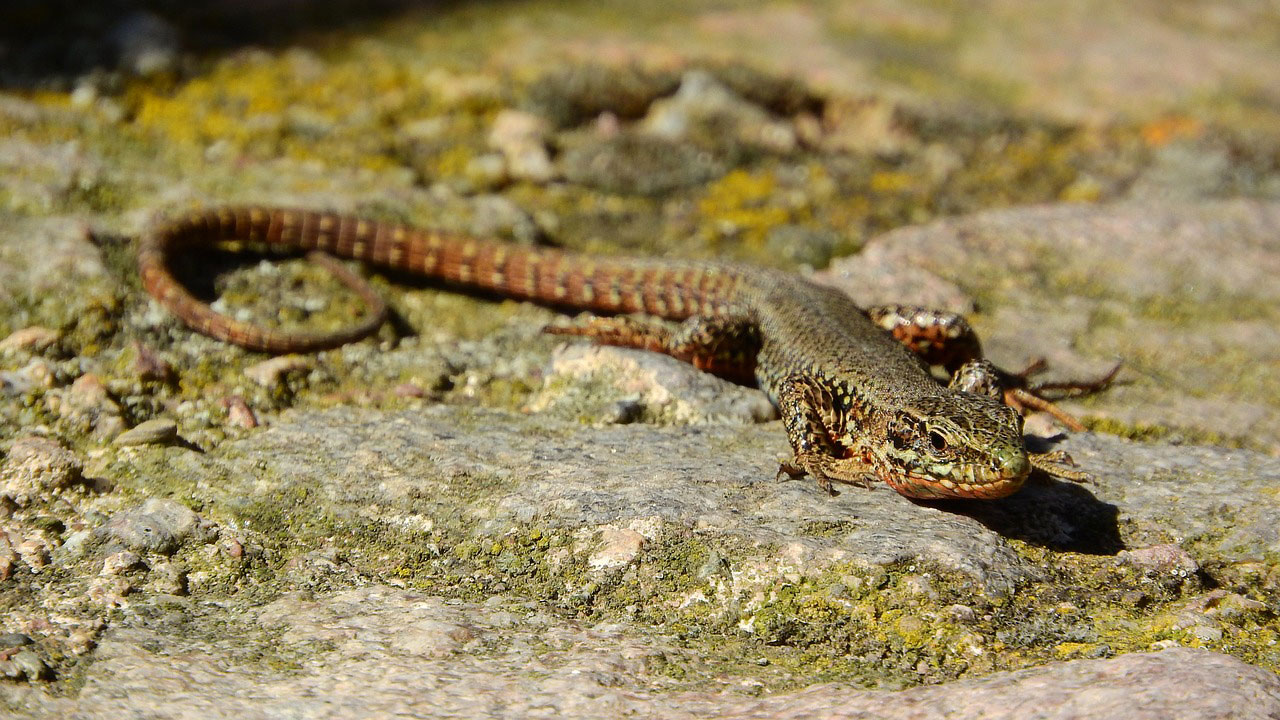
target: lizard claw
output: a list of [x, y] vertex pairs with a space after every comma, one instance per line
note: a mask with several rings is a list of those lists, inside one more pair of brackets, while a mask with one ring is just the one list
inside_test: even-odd
[[790, 480], [799, 478], [807, 474], [807, 470], [791, 462], [785, 461], [779, 461], [779, 467], [774, 481], [781, 481], [785, 479]]
[[798, 454], [790, 461], [780, 461], [777, 479], [781, 480], [785, 475], [793, 479], [807, 475], [815, 479], [820, 489], [832, 496], [836, 496], [840, 493], [834, 489], [833, 483], [838, 482], [859, 486], [865, 489], [874, 489], [877, 478], [862, 462], [851, 466], [848, 461], [816, 454]]
[[[1022, 412], [1028, 409], [1048, 413], [1068, 429], [1077, 432], [1085, 431], [1086, 427], [1076, 418], [1059, 407], [1053, 400], [1088, 395], [1104, 390], [1112, 384], [1123, 364], [1119, 363], [1103, 376], [1092, 380], [1082, 381], [1075, 380], [1046, 382], [1032, 384], [1028, 382], [1029, 376], [1043, 370], [1046, 364], [1042, 358], [1034, 361], [1022, 371], [1017, 373], [1002, 372], [1003, 396], [1005, 403]], [[1047, 390], [1055, 393], [1052, 400], [1047, 394]]]
[[809, 474], [815, 478], [820, 488], [828, 494], [834, 496], [838, 494], [832, 486], [831, 478], [818, 467], [812, 467], [813, 463], [807, 463], [798, 457], [795, 461], [781, 461], [775, 480], [784, 480], [784, 475], [789, 479], [796, 479]]
[[1076, 463], [1069, 454], [1061, 450], [1040, 453], [1029, 453], [1028, 458], [1032, 467], [1053, 476], [1079, 483], [1089, 483], [1094, 479], [1089, 473], [1075, 469]]

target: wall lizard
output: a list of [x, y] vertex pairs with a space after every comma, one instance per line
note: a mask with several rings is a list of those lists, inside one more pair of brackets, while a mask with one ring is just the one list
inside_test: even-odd
[[[191, 212], [155, 221], [140, 240], [138, 263], [144, 286], [161, 304], [196, 331], [246, 348], [271, 353], [305, 352], [339, 346], [370, 334], [383, 322], [387, 309], [375, 291], [328, 254], [437, 278], [450, 283], [550, 305], [607, 313], [585, 324], [549, 331], [591, 337], [600, 342], [664, 352], [708, 371], [740, 381], [755, 380], [778, 408], [795, 456], [778, 473], [812, 476], [830, 493], [832, 480], [862, 485], [877, 477], [905, 496], [916, 498], [1000, 498], [1019, 490], [1033, 467], [1073, 480], [1084, 479], [1061, 453], [1030, 453], [1024, 445], [1021, 408], [1046, 409], [1072, 430], [1084, 428], [1045, 398], [1044, 390], [1095, 391], [1108, 385], [1116, 371], [1096, 381], [1029, 385], [1027, 374], [1005, 372], [984, 359], [975, 333], [959, 315], [903, 306], [860, 308], [845, 294], [790, 273], [737, 264], [581, 255], [549, 248], [530, 247], [318, 211], [254, 207], [226, 207]], [[192, 295], [169, 273], [167, 257], [188, 247], [212, 245], [230, 239], [294, 251], [308, 251], [370, 305], [366, 318], [355, 326], [330, 334], [263, 329], [222, 315]], [[684, 322], [679, 328], [623, 314], [638, 313]], [[945, 367], [953, 377], [946, 386], [930, 374], [930, 365]]]

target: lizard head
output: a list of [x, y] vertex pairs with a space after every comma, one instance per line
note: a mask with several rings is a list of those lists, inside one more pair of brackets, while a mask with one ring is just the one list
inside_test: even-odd
[[1021, 414], [994, 398], [963, 392], [950, 392], [919, 400], [895, 411], [887, 420], [885, 442], [881, 444], [874, 460], [877, 472], [892, 488], [907, 496], [921, 498], [1001, 498], [1018, 491], [1032, 468], [1023, 442]]

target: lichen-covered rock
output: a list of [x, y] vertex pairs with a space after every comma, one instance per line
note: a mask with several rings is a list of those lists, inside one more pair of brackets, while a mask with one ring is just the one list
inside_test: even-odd
[[559, 159], [562, 171], [568, 180], [588, 187], [623, 194], [660, 195], [679, 189], [698, 185], [722, 175], [730, 166], [721, 159], [688, 144], [674, 142], [664, 138], [631, 132], [622, 132], [612, 135], [584, 138], [572, 144]]
[[544, 376], [544, 387], [529, 401], [528, 408], [536, 412], [552, 410], [599, 422], [625, 423], [642, 421], [679, 424], [734, 423], [762, 422], [776, 417], [776, 411], [764, 394], [696, 371], [673, 359], [652, 353], [574, 343], [556, 349]]
[[531, 84], [526, 92], [528, 108], [548, 118], [556, 125], [564, 127], [585, 122], [607, 112], [622, 118], [641, 117], [655, 99], [674, 90], [679, 78], [671, 72], [649, 70], [634, 64], [610, 65], [585, 63], [555, 69], [542, 75]]
[[731, 151], [736, 144], [774, 153], [789, 153], [797, 148], [795, 129], [787, 122], [773, 118], [761, 107], [744, 99], [720, 83], [710, 73], [700, 70], [691, 70], [683, 75], [678, 91], [671, 97], [655, 101], [639, 125], [643, 132], [671, 141], [691, 141], [700, 146], [717, 148], [723, 151]]
[[752, 686], [720, 681], [701, 688], [679, 688], [679, 681], [664, 672], [674, 662], [697, 661], [667, 633], [636, 634], [614, 624], [594, 625], [560, 619], [537, 608], [509, 603], [456, 603], [383, 585], [319, 595], [290, 594], [250, 611], [208, 609], [222, 620], [238, 622], [238, 647], [257, 647], [259, 655], [235, 651], [223, 641], [142, 628], [115, 630], [103, 637], [76, 697], [58, 697], [22, 687], [0, 688], [17, 717], [64, 715], [91, 719], [158, 714], [177, 720], [228, 714], [251, 720], [287, 714], [326, 717], [403, 715], [407, 716], [492, 718], [551, 714], [560, 717], [616, 717], [640, 713], [672, 718], [851, 718], [987, 720], [1096, 718], [1100, 720], [1202, 720], [1206, 718], [1268, 718], [1280, 715], [1280, 678], [1222, 654], [1181, 648], [1104, 660], [1081, 660], [895, 693], [830, 682], [753, 698]]
[[212, 538], [213, 528], [187, 507], [173, 500], [162, 498], [151, 498], [137, 508], [115, 514], [97, 532], [98, 540], [117, 545], [137, 553], [150, 553], [171, 554], [183, 543], [190, 539], [196, 542], [207, 542]]
[[52, 493], [79, 481], [83, 470], [83, 463], [77, 455], [55, 440], [38, 436], [27, 436], [14, 441], [4, 462], [0, 467], [0, 496], [21, 507], [29, 504], [36, 499], [47, 498]]

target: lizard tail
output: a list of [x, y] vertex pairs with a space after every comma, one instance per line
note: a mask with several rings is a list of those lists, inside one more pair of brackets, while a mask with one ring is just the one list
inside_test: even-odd
[[[340, 346], [373, 333], [386, 318], [386, 305], [365, 281], [326, 256], [334, 255], [442, 280], [450, 283], [550, 305], [611, 313], [641, 312], [673, 319], [724, 312], [731, 304], [738, 275], [729, 268], [703, 263], [584, 256], [553, 249], [531, 247], [321, 211], [252, 207], [222, 207], [190, 212], [154, 222], [141, 237], [138, 254], [139, 270], [145, 289], [172, 313], [197, 332], [253, 350], [271, 353], [308, 352]], [[364, 300], [370, 309], [365, 318], [351, 327], [324, 333], [265, 328], [229, 318], [192, 295], [170, 272], [166, 258], [186, 248], [206, 246], [229, 240], [260, 244], [289, 251], [307, 251]]]

